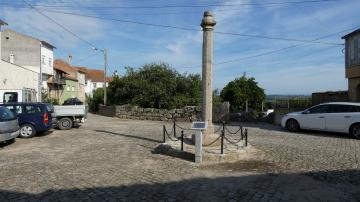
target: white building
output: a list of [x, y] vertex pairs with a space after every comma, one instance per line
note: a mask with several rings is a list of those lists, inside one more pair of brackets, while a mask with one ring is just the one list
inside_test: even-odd
[[[2, 31], [1, 30], [0, 41], [0, 57], [3, 61], [32, 70], [34, 72], [38, 73], [39, 76], [42, 71], [42, 88], [45, 90], [49, 89], [47, 83], [49, 76], [52, 76], [54, 71], [53, 68], [53, 62], [54, 58], [53, 51], [55, 47], [47, 42], [16, 32], [12, 30], [7, 29]], [[34, 89], [38, 90], [38, 86]], [[9, 68], [8, 72], [9, 71], [13, 72]]]
[[[85, 94], [90, 97], [92, 97], [93, 93], [93, 91], [99, 88], [103, 88], [104, 86], [104, 71], [102, 70], [90, 69], [83, 67], [79, 67], [82, 71], [86, 73], [85, 76], [86, 81], [85, 82]], [[111, 81], [111, 77], [108, 77], [107, 79], [107, 87], [109, 83], [108, 82]]]
[[[10, 63], [10, 61], [3, 60], [2, 57], [0, 57], [0, 90], [13, 90], [18, 89], [16, 90], [31, 89], [37, 89], [39, 81], [39, 73], [28, 68], [14, 64]], [[6, 25], [8, 25], [6, 23], [0, 20], [0, 39], [4, 38], [3, 37], [1, 30], [1, 26]], [[0, 102], [3, 102], [4, 97], [0, 96]], [[2, 52], [2, 48], [0, 48], [0, 56], [3, 56]], [[2, 40], [0, 40], [0, 47], [4, 47], [2, 45]], [[13, 60], [14, 58], [12, 55], [11, 59]], [[7, 59], [10, 59], [10, 55], [9, 58]]]

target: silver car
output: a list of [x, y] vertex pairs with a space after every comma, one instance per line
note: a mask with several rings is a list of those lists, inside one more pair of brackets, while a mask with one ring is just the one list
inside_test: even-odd
[[4, 107], [0, 107], [0, 143], [14, 140], [19, 134], [19, 126], [17, 118], [10, 110]]

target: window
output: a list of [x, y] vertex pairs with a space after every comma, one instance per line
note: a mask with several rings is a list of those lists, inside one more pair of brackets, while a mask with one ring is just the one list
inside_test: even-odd
[[328, 113], [329, 111], [329, 105], [318, 105], [320, 106], [316, 106], [309, 109], [309, 110], [311, 114], [322, 113]]
[[41, 113], [42, 110], [41, 109], [39, 106], [30, 105], [26, 105], [28, 106], [25, 106], [25, 113], [30, 114]]
[[16, 114], [16, 111], [14, 106], [6, 106], [6, 108], [10, 110], [13, 114]]
[[352, 106], [348, 105], [330, 105], [330, 109], [329, 112], [332, 113], [339, 113], [350, 112], [354, 110], [355, 110], [357, 109], [352, 109]]
[[71, 86], [67, 85], [67, 91], [70, 91], [70, 87]]
[[42, 55], [42, 60], [41, 58], [42, 64], [46, 65], [44, 64], [46, 64], [45, 61], [45, 57], [46, 56]]
[[73, 85], [72, 87], [72, 91], [74, 92], [75, 91], [75, 87]]
[[14, 114], [7, 108], [3, 107], [1, 107], [0, 110], [0, 121], [5, 121], [14, 120], [16, 118]]
[[22, 114], [23, 113], [22, 108], [22, 106], [15, 106], [16, 110], [17, 115], [18, 114]]
[[53, 66], [52, 63], [52, 58], [49, 58], [49, 66], [52, 67]]
[[16, 92], [6, 92], [5, 94], [4, 92], [3, 99], [3, 103], [17, 102], [18, 100], [18, 93]]

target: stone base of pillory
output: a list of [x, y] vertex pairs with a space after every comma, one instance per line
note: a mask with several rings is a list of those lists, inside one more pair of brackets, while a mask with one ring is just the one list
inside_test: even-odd
[[[210, 147], [204, 146], [202, 156], [203, 163], [229, 162], [233, 161], [246, 160], [252, 160], [256, 159], [258, 160], [264, 158], [264, 154], [259, 150], [255, 148], [248, 144], [245, 148], [245, 143], [243, 139], [236, 144], [232, 144], [225, 141], [223, 147], [223, 154], [221, 154], [221, 146], [216, 146]], [[192, 138], [184, 138], [184, 142], [182, 147], [181, 138], [179, 141], [175, 141], [169, 140], [164, 143], [158, 145], [155, 150], [160, 153], [174, 157], [180, 158], [191, 161], [195, 162], [195, 147], [191, 139]], [[183, 146], [183, 151], [181, 149]]]

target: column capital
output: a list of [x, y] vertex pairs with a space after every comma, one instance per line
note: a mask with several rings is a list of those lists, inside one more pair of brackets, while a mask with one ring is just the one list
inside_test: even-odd
[[216, 25], [216, 22], [213, 16], [213, 13], [210, 11], [205, 11], [203, 17], [201, 24], [201, 28], [202, 27], [204, 31], [207, 30], [213, 30], [215, 25]]

